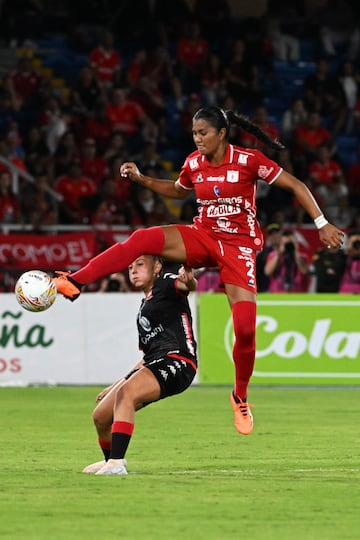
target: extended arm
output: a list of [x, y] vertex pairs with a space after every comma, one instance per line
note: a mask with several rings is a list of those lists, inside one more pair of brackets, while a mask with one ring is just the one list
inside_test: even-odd
[[165, 197], [179, 199], [184, 199], [189, 195], [190, 191], [182, 188], [180, 184], [171, 180], [162, 179], [158, 179], [143, 175], [139, 170], [135, 163], [131, 162], [125, 162], [120, 168], [120, 175], [140, 184]]
[[338, 248], [342, 247], [344, 236], [344, 232], [327, 222], [320, 208], [312, 194], [305, 184], [292, 175], [285, 171], [284, 170], [276, 180], [276, 185], [292, 192], [300, 204], [314, 221], [316, 226], [319, 230], [319, 235], [320, 239], [325, 245]]

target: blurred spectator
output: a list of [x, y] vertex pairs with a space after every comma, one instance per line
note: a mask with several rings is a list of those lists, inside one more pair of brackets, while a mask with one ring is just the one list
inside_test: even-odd
[[301, 253], [295, 235], [292, 231], [284, 230], [282, 234], [279, 246], [268, 254], [264, 269], [264, 274], [269, 277], [269, 283], [268, 292], [307, 292], [309, 284], [308, 275], [308, 266], [305, 255]]
[[146, 140], [156, 140], [157, 132], [156, 126], [146, 114], [142, 107], [137, 103], [128, 99], [127, 92], [125, 89], [115, 88], [111, 94], [111, 100], [107, 106], [107, 114], [112, 125], [112, 129], [120, 131], [127, 137], [127, 145], [133, 152], [140, 148], [142, 143]]
[[[135, 194], [134, 207], [139, 217], [133, 217], [133, 223], [136, 225], [150, 226], [157, 225], [165, 225], [170, 223], [170, 219], [174, 220], [172, 215], [170, 218], [170, 214], [162, 198], [149, 189], [138, 185]], [[148, 169], [147, 175], [156, 177], [154, 173], [153, 176]]]
[[97, 105], [93, 116], [90, 116], [85, 123], [82, 135], [82, 139], [92, 138], [96, 140], [99, 154], [103, 154], [106, 150], [113, 131], [113, 125], [107, 113], [107, 107], [106, 103], [101, 101]]
[[[317, 151], [316, 158], [309, 166], [308, 173], [309, 171], [308, 180], [311, 189], [328, 218], [340, 228], [345, 228], [349, 226], [352, 218], [352, 214], [351, 210], [348, 206], [349, 199], [348, 198], [349, 191], [346, 185], [343, 171], [339, 163], [335, 159], [331, 159], [329, 150], [327, 144], [320, 146]], [[303, 210], [299, 207], [299, 212], [304, 216]]]
[[177, 106], [181, 111], [182, 105], [182, 89], [179, 77], [175, 72], [172, 56], [167, 48], [163, 46], [157, 46], [149, 51], [143, 69], [143, 74], [149, 77], [155, 84], [162, 96], [166, 96], [175, 100]]
[[111, 178], [107, 178], [101, 185], [98, 190], [96, 197], [95, 209], [91, 217], [92, 224], [119, 225], [132, 225], [132, 217], [133, 213], [130, 201], [121, 199], [118, 195], [117, 190], [117, 183]]
[[191, 197], [185, 199], [182, 203], [179, 216], [179, 222], [185, 224], [192, 224], [193, 220], [198, 214], [198, 206], [195, 198]]
[[347, 185], [349, 190], [349, 197], [351, 206], [355, 209], [359, 210], [360, 206], [360, 143], [357, 148], [357, 159], [353, 164], [349, 166], [345, 176]]
[[126, 84], [123, 83], [122, 85], [117, 84], [113, 87], [122, 87], [127, 86], [131, 88], [135, 86], [138, 82], [139, 78], [144, 75], [144, 67], [146, 63], [147, 57], [147, 51], [143, 46], [134, 52], [131, 58], [128, 63], [126, 71]]
[[331, 157], [331, 153], [327, 144], [322, 144], [316, 149], [315, 158], [309, 165], [308, 170], [308, 177], [313, 189], [317, 190], [321, 186], [327, 186], [336, 181], [339, 180], [343, 181], [344, 177], [342, 168], [336, 159]]
[[335, 135], [343, 129], [346, 118], [346, 103], [343, 88], [335, 74], [330, 74], [330, 64], [325, 58], [321, 58], [316, 61], [315, 71], [309, 74], [304, 80], [304, 100], [306, 109], [311, 112], [316, 111], [326, 123], [332, 135]]
[[350, 231], [348, 235], [346, 250], [346, 267], [341, 282], [339, 292], [342, 293], [353, 293], [360, 294], [360, 230], [355, 229]]
[[56, 153], [58, 146], [66, 132], [71, 128], [71, 115], [67, 112], [63, 111], [59, 99], [54, 96], [52, 96], [44, 102], [42, 109], [40, 112], [39, 123], [45, 134], [45, 139], [49, 150], [52, 155]]
[[7, 131], [8, 131], [9, 125], [12, 121], [17, 121], [19, 116], [18, 112], [14, 106], [10, 92], [9, 92], [4, 87], [0, 89], [0, 136], [4, 136]]
[[69, 163], [67, 173], [57, 178], [55, 182], [54, 188], [56, 192], [64, 197], [59, 206], [60, 218], [60, 222], [64, 224], [88, 224], [91, 220], [91, 215], [94, 210], [94, 206], [96, 191], [96, 185], [91, 179], [83, 175], [80, 163], [76, 160]]
[[[22, 159], [17, 156], [12, 152], [7, 139], [3, 140], [0, 140], [0, 156], [1, 156], [23, 171], [27, 170], [26, 166]], [[0, 161], [0, 172], [5, 171], [10, 172], [5, 164]]]
[[54, 198], [49, 191], [50, 185], [47, 175], [43, 173], [36, 176], [33, 183], [27, 182], [22, 190], [21, 199], [21, 207], [25, 222], [31, 224], [36, 232], [38, 230], [43, 226], [54, 225], [58, 224], [57, 204]]
[[18, 224], [22, 222], [20, 201], [18, 196], [13, 192], [12, 185], [12, 179], [10, 173], [7, 171], [2, 170], [0, 173], [0, 224]]
[[55, 178], [63, 174], [67, 173], [70, 164], [79, 158], [79, 150], [75, 136], [75, 135], [72, 131], [66, 130], [59, 139], [55, 152], [52, 158], [53, 166], [53, 173]]
[[80, 150], [80, 157], [79, 157], [82, 170], [84, 175], [90, 178], [94, 181], [97, 186], [99, 186], [105, 177], [107, 173], [108, 168], [107, 161], [102, 157], [97, 155], [96, 144], [95, 139], [89, 138], [84, 141], [84, 142]]
[[192, 119], [195, 113], [201, 106], [201, 99], [200, 95], [195, 93], [191, 93], [188, 97], [186, 101], [184, 109], [180, 112], [179, 121], [180, 131], [179, 144], [183, 153], [191, 152], [194, 148], [194, 144], [192, 132]]
[[131, 289], [129, 285], [127, 277], [124, 272], [117, 272], [105, 277], [101, 280], [100, 285], [98, 292], [120, 292], [122, 293], [131, 292]]
[[71, 107], [73, 114], [79, 115], [82, 118], [87, 117], [94, 112], [97, 104], [106, 97], [103, 88], [98, 79], [93, 68], [89, 65], [85, 65], [81, 69], [71, 88], [71, 96], [70, 94]]
[[300, 178], [306, 177], [309, 164], [316, 158], [318, 148], [325, 144], [328, 146], [330, 152], [330, 156], [333, 156], [336, 150], [336, 144], [328, 129], [321, 125], [321, 119], [318, 112], [310, 112], [305, 121], [306, 122], [299, 123], [294, 132], [291, 144], [293, 159], [296, 175]]
[[220, 55], [216, 53], [210, 53], [204, 66], [201, 79], [202, 81], [201, 94], [207, 106], [217, 106], [223, 100], [226, 95], [226, 81], [224, 75], [223, 61]]
[[[270, 121], [267, 108], [263, 105], [258, 105], [254, 110], [252, 115], [251, 120], [271, 138], [274, 139], [279, 139], [279, 130], [277, 126], [274, 122]], [[273, 153], [266, 148], [264, 146], [257, 138], [256, 136], [243, 130], [240, 133], [240, 145], [249, 148], [258, 148], [265, 153], [269, 155], [269, 152], [273, 158]]]
[[29, 129], [25, 135], [23, 145], [25, 153], [24, 162], [30, 174], [35, 175], [40, 169], [49, 171], [50, 163], [50, 152], [45, 139], [45, 133], [41, 130], [39, 126], [35, 125]]
[[340, 65], [338, 72], [338, 79], [343, 89], [346, 106], [346, 119], [344, 128], [345, 128], [346, 133], [351, 134], [354, 130], [356, 122], [356, 117], [357, 113], [356, 109], [358, 101], [360, 97], [359, 87], [360, 79], [360, 75], [356, 72], [355, 67], [353, 62], [349, 60], [344, 60]]
[[209, 53], [209, 42], [201, 34], [201, 27], [197, 22], [191, 21], [184, 25], [182, 33], [176, 43], [176, 63], [182, 87], [185, 94], [189, 94], [193, 92], [199, 93], [201, 89], [201, 74]]
[[144, 144], [140, 153], [134, 156], [134, 160], [139, 164], [139, 167], [147, 176], [148, 172], [146, 172], [150, 169], [154, 172], [156, 177], [159, 178], [166, 176], [166, 172], [164, 168], [163, 162], [161, 157], [157, 150], [156, 144], [152, 142], [149, 142]]
[[340, 284], [345, 268], [346, 260], [346, 256], [344, 251], [340, 249], [330, 247], [330, 248], [325, 247], [317, 250], [313, 256], [310, 271], [314, 278], [314, 282], [312, 286], [314, 292], [321, 293], [335, 293], [339, 291]]
[[312, 23], [318, 28], [318, 38], [324, 53], [331, 57], [335, 57], [341, 50], [350, 58], [356, 58], [359, 51], [360, 37], [359, 24], [351, 2], [344, 0], [326, 0], [315, 10], [311, 18]]
[[7, 143], [9, 156], [20, 159], [24, 163], [25, 153], [23, 146], [22, 139], [18, 131], [16, 122], [12, 121], [10, 129], [6, 135], [6, 139]]
[[109, 160], [115, 157], [122, 157], [123, 162], [124, 161], [128, 160], [128, 151], [126, 145], [126, 141], [125, 137], [123, 133], [119, 131], [113, 131], [111, 135], [106, 149], [103, 155], [104, 160]]
[[27, 56], [23, 56], [18, 59], [18, 66], [14, 71], [10, 73], [9, 78], [13, 88], [17, 100], [21, 108], [31, 107], [36, 99], [42, 79], [41, 74], [33, 68], [31, 58]]
[[132, 199], [133, 195], [133, 192], [137, 189], [137, 185], [127, 178], [121, 177], [119, 173], [119, 169], [123, 162], [121, 156], [116, 155], [109, 160], [109, 171], [105, 181], [111, 179], [114, 183], [116, 196], [118, 200], [118, 204], [122, 207], [125, 207], [128, 201]]
[[104, 29], [100, 36], [98, 45], [93, 48], [90, 53], [89, 58], [91, 65], [95, 71], [99, 81], [106, 87], [111, 87], [114, 75], [114, 73], [121, 70], [121, 58], [119, 53], [114, 46], [114, 36], [112, 32]]
[[281, 119], [281, 126], [280, 128], [281, 138], [284, 143], [287, 144], [291, 143], [294, 132], [298, 125], [302, 123], [306, 122], [307, 117], [308, 113], [305, 107], [304, 101], [301, 97], [296, 97], [292, 102], [290, 106], [283, 112]]
[[166, 109], [166, 105], [162, 95], [155, 81], [146, 75], [141, 75], [131, 89], [128, 95], [128, 99], [137, 103], [141, 106], [148, 118], [150, 118], [153, 122], [158, 123], [162, 117], [166, 117], [167, 113]]
[[256, 63], [252, 62], [247, 52], [247, 44], [241, 39], [237, 39], [232, 43], [230, 57], [226, 60], [223, 72], [224, 76], [224, 83], [226, 90], [233, 99], [235, 103], [235, 107], [241, 110], [247, 107], [257, 105], [261, 102], [261, 95], [259, 83], [259, 67]]
[[265, 275], [264, 270], [267, 259], [269, 254], [275, 250], [279, 250], [282, 234], [282, 227], [277, 223], [271, 223], [266, 227], [265, 234], [265, 242], [264, 246], [262, 250], [258, 252], [256, 259], [256, 272], [257, 292], [267, 292], [269, 287], [270, 281], [269, 276]]
[[284, 31], [282, 21], [277, 17], [269, 13], [265, 20], [266, 30], [265, 38], [270, 42], [274, 60], [286, 62], [298, 62], [300, 58], [300, 41], [297, 36]]

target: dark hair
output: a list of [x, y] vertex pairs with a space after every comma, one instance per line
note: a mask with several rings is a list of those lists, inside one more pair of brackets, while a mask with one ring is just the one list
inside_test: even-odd
[[224, 128], [226, 129], [226, 139], [229, 138], [230, 127], [233, 123], [246, 131], [252, 134], [256, 137], [268, 147], [278, 151], [284, 150], [286, 147], [278, 141], [271, 138], [261, 129], [255, 124], [243, 116], [238, 114], [231, 110], [224, 110], [215, 106], [208, 107], [205, 107], [198, 110], [193, 117], [193, 121], [202, 119], [206, 120], [210, 124], [219, 131]]

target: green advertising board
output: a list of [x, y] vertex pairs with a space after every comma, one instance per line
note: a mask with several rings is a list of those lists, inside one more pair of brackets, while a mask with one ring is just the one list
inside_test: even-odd
[[[354, 295], [326, 294], [259, 294], [257, 314], [257, 349], [255, 367], [251, 384], [315, 385], [360, 385], [360, 298]], [[232, 384], [234, 379], [234, 370], [231, 354], [234, 337], [230, 309], [226, 296], [222, 294], [207, 293], [199, 295], [199, 330], [200, 382], [206, 384]]]

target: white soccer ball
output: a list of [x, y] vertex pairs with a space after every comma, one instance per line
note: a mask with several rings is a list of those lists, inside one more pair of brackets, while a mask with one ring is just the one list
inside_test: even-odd
[[57, 290], [54, 282], [49, 275], [42, 271], [38, 270], [32, 270], [24, 273], [20, 276], [15, 286], [15, 295], [18, 302], [24, 309], [33, 312], [45, 311], [51, 307], [55, 300], [57, 295]]

